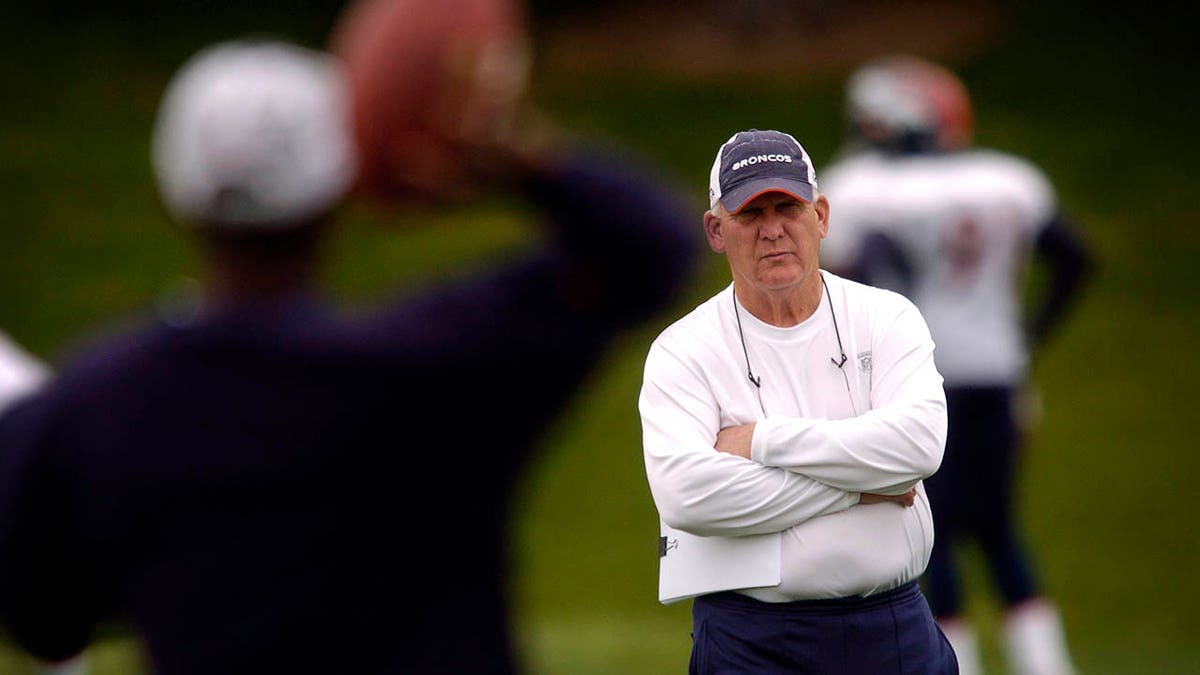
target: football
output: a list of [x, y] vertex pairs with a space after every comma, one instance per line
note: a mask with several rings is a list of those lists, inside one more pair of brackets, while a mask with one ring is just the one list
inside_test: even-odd
[[527, 84], [530, 62], [528, 34], [522, 6], [514, 0], [357, 0], [348, 5], [331, 32], [329, 50], [342, 61], [349, 82], [354, 136], [359, 156], [358, 190], [385, 200], [453, 191], [463, 179], [462, 144], [506, 133]]

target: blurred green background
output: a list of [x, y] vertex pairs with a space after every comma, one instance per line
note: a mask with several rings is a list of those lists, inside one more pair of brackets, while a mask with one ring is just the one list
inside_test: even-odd
[[[979, 143], [1029, 156], [1051, 175], [1065, 207], [1084, 226], [1101, 261], [1094, 285], [1077, 312], [1035, 363], [1034, 380], [1045, 406], [1025, 458], [1020, 506], [1046, 587], [1060, 605], [1076, 661], [1084, 674], [1200, 673], [1200, 527], [1197, 523], [1198, 446], [1191, 425], [1198, 372], [1200, 222], [1195, 38], [1184, 15], [1117, 3], [820, 1], [544, 2], [529, 6], [536, 51], [533, 98], [558, 121], [586, 136], [639, 150], [674, 175], [695, 199], [697, 237], [712, 153], [732, 132], [749, 127], [785, 129], [801, 138], [820, 170], [839, 146], [843, 78], [860, 61], [886, 51], [909, 51], [939, 60], [958, 71], [974, 96]], [[264, 32], [319, 46], [342, 2], [120, 0], [93, 6], [59, 2], [0, 9], [0, 328], [53, 365], [84, 335], [149, 307], [197, 272], [188, 244], [159, 208], [150, 173], [148, 135], [158, 98], [169, 75], [191, 52], [214, 40]], [[532, 674], [685, 673], [690, 641], [689, 603], [664, 607], [656, 601], [656, 520], [642, 468], [636, 400], [644, 351], [660, 328], [726, 283], [723, 259], [713, 255], [672, 309], [619, 341], [545, 443], [543, 459], [527, 474], [512, 537], [517, 633]], [[524, 245], [522, 207], [491, 199], [450, 213], [382, 213], [362, 205], [348, 206], [328, 269], [331, 287], [348, 305], [369, 302], [388, 286], [416, 284]], [[93, 674], [145, 673], [135, 640], [114, 629], [91, 652]], [[972, 611], [986, 629], [997, 628], [995, 602], [977, 559], [967, 570]], [[26, 658], [0, 639], [0, 675], [33, 672]], [[983, 642], [990, 672], [1001, 672], [1002, 654], [990, 633]], [[389, 221], [425, 221], [425, 227], [379, 228]]]

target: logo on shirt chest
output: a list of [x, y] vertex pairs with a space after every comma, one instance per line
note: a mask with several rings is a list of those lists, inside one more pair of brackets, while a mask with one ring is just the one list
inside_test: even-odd
[[872, 351], [866, 351], [857, 354], [859, 369], [863, 372], [870, 373], [872, 369]]

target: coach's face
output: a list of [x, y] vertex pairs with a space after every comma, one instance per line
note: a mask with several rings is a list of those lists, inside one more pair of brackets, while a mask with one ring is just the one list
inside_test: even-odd
[[705, 229], [709, 244], [714, 251], [725, 254], [736, 285], [763, 292], [783, 291], [817, 278], [819, 267], [818, 257], [820, 242], [827, 234], [829, 206], [825, 195], [818, 195], [812, 204], [784, 192], [768, 192], [755, 198], [736, 214], [730, 214], [719, 204], [705, 215]]

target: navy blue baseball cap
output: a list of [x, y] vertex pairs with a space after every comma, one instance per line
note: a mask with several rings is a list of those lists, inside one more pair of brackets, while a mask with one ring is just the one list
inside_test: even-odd
[[780, 131], [751, 129], [734, 134], [719, 150], [711, 170], [709, 194], [711, 208], [719, 202], [730, 214], [736, 214], [751, 200], [767, 192], [782, 192], [809, 203], [813, 202], [817, 187], [817, 181], [810, 157], [797, 140], [789, 134]]

